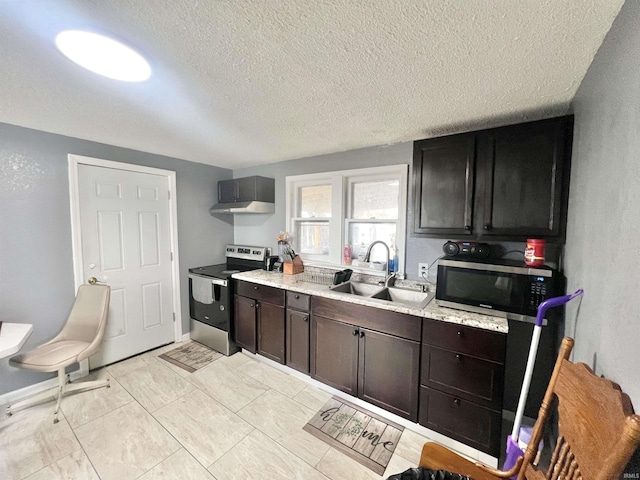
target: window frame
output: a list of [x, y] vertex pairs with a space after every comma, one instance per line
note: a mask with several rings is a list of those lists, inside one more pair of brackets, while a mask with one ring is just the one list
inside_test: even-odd
[[[322, 217], [314, 220], [328, 221], [330, 232], [329, 255], [300, 254], [306, 264], [344, 268], [343, 258], [343, 247], [348, 241], [349, 224], [354, 222], [381, 223], [396, 223], [396, 246], [399, 264], [396, 271], [400, 274], [405, 274], [406, 231], [408, 190], [408, 164], [395, 165], [298, 175], [285, 177], [286, 189], [286, 229], [295, 235], [297, 222], [315, 219], [299, 216], [300, 209], [298, 193], [300, 187], [331, 184], [331, 217]], [[398, 219], [353, 219], [352, 214], [352, 184], [357, 182], [383, 180], [399, 180], [398, 201]], [[376, 270], [351, 265], [352, 270], [374, 274]]]

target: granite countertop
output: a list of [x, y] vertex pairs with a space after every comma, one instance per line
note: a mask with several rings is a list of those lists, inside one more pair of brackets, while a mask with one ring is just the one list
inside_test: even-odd
[[320, 296], [352, 303], [374, 307], [401, 313], [443, 321], [456, 324], [504, 333], [508, 333], [508, 325], [507, 320], [503, 318], [479, 314], [437, 306], [434, 299], [423, 309], [415, 308], [398, 303], [354, 295], [331, 291], [330, 286], [307, 282], [301, 280], [302, 275], [290, 275], [262, 270], [253, 270], [253, 271], [237, 273], [231, 276], [235, 279], [280, 288], [310, 295]]

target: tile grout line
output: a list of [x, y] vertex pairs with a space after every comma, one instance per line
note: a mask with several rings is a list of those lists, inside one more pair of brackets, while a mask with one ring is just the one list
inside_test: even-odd
[[[179, 446], [179, 448], [170, 454], [165, 458], [161, 460], [156, 464], [151, 467], [136, 478], [136, 480], [140, 478], [148, 473], [159, 465], [164, 462], [177, 453], [182, 449], [197, 462], [202, 465], [191, 453], [169, 430], [154, 416], [152, 412], [148, 410], [136, 399], [134, 395], [129, 392], [123, 385], [123, 389], [129, 393], [132, 397], [135, 402], [139, 404], [141, 408], [147, 412], [152, 418], [170, 437], [174, 439]], [[169, 405], [173, 403], [181, 398], [187, 394], [185, 394], [175, 399], [171, 402], [165, 406]], [[198, 389], [198, 387], [192, 384], [194, 388]], [[157, 409], [164, 408], [164, 406]], [[188, 393], [194, 392], [192, 391]]]
[[[72, 427], [63, 411], [60, 411], [68, 424], [70, 429], [76, 440], [80, 446], [80, 448], [90, 464], [92, 468], [98, 479], [103, 480], [99, 473], [93, 462], [84, 448], [83, 444], [79, 439], [77, 435], [74, 427]], [[88, 423], [90, 422], [85, 422]]]
[[[123, 374], [124, 376], [159, 362], [168, 370], [191, 385], [194, 389], [175, 398], [170, 402], [152, 411], [148, 409], [122, 384], [118, 380], [108, 368], [104, 367], [106, 372], [113, 382], [117, 383], [132, 399], [115, 409], [74, 427], [69, 422], [66, 416], [64, 416], [75, 438], [98, 478], [102, 478], [85, 450], [76, 433], [76, 429], [86, 425], [92, 421], [103, 417], [109, 413], [116, 411], [135, 402], [147, 413], [152, 417], [155, 423], [173, 439], [180, 447], [136, 478], [140, 478], [177, 453], [182, 449], [214, 478], [213, 474], [209, 469], [220, 460], [226, 456], [251, 434], [257, 431], [265, 435], [279, 447], [310, 467], [325, 478], [330, 478], [316, 468], [331, 451], [330, 445], [326, 453], [313, 465], [284, 445], [277, 439], [248, 420], [239, 415], [239, 413], [268, 392], [272, 391], [277, 394], [291, 399], [301, 408], [312, 410], [314, 409], [295, 398], [310, 386], [318, 388], [312, 384], [306, 384], [294, 395], [288, 395], [260, 380], [259, 380], [239, 369], [252, 360], [256, 363], [265, 367], [270, 367], [251, 358], [237, 366], [232, 366], [223, 361], [224, 356], [217, 358], [202, 368], [203, 369], [213, 364], [220, 362], [222, 366], [235, 374], [240, 375], [250, 381], [255, 382], [264, 387], [263, 391], [236, 412], [231, 409], [213, 397], [198, 385], [194, 383], [190, 377], [201, 370], [201, 368], [183, 377], [168, 366], [164, 360], [154, 355], [154, 360]], [[187, 395], [196, 391], [203, 394], [231, 414], [237, 417], [251, 427], [250, 431], [218, 458], [208, 466], [202, 463], [158, 420], [154, 414], [160, 410], [182, 399]], [[273, 367], [271, 367], [261, 378], [265, 378]], [[42, 467], [43, 469], [52, 465], [55, 461]], [[399, 453], [393, 453], [404, 459]], [[290, 376], [295, 379], [295, 376]]]
[[[132, 400], [113, 410], [97, 417], [79, 426], [79, 427], [87, 424], [110, 413], [114, 412], [134, 402], [138, 404], [142, 409], [150, 415], [154, 422], [155, 422], [168, 434], [173, 438], [180, 447], [176, 450], [137, 477], [135, 478], [137, 479], [145, 475], [154, 468], [178, 452], [181, 448], [183, 449], [192, 456], [190, 452], [186, 448], [172, 433], [168, 431], [164, 425], [148, 410], [138, 400], [125, 386], [118, 381], [111, 371], [107, 370], [107, 372], [111, 378], [117, 382], [122, 388], [125, 391], [129, 394]], [[73, 433], [95, 471], [98, 478], [102, 479], [90, 458], [82, 446], [82, 444], [77, 437], [74, 426], [69, 425]], [[145, 365], [132, 370], [123, 374], [123, 376], [150, 365], [152, 364], [145, 364]], [[185, 394], [171, 401], [169, 404], [174, 402], [186, 394]], [[190, 383], [194, 388], [198, 387]], [[149, 352], [143, 352], [140, 356], [144, 354]], [[135, 358], [134, 356], [129, 358]], [[159, 409], [164, 407], [160, 407]]]
[[[252, 423], [248, 420], [242, 417], [241, 418], [248, 423], [257, 430], [265, 435], [277, 445], [285, 450], [297, 458], [305, 464], [309, 466], [320, 473], [326, 477], [326, 476], [316, 468], [319, 464], [322, 459], [326, 454], [319, 460], [317, 464], [313, 465], [308, 462], [299, 455], [291, 450], [286, 446], [281, 443], [268, 432], [264, 431], [257, 426]], [[238, 411], [238, 413], [270, 390], [274, 390], [274, 392], [284, 396], [286, 398], [290, 398], [278, 391], [269, 387], [269, 390], [264, 392], [246, 405]], [[304, 408], [310, 408], [303, 405]], [[331, 449], [331, 446], [328, 447]]]

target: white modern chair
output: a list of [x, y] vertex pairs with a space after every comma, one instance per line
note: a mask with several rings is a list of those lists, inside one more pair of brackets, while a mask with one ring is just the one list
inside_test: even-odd
[[87, 358], [98, 351], [102, 343], [107, 322], [110, 293], [110, 287], [105, 285], [81, 285], [79, 289], [71, 311], [65, 324], [60, 333], [51, 340], [28, 352], [14, 356], [10, 360], [10, 365], [20, 368], [43, 372], [58, 372], [58, 386], [35, 396], [8, 406], [6, 411], [7, 417], [19, 410], [57, 398], [57, 402], [54, 413], [54, 423], [58, 423], [58, 413], [63, 396], [73, 392], [89, 390], [102, 387], [109, 387], [109, 379], [96, 381], [79, 382], [72, 385], [68, 383], [64, 368]]

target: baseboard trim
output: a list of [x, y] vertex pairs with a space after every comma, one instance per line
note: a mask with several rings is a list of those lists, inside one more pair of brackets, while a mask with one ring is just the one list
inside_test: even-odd
[[[16, 390], [0, 395], [0, 405], [8, 405], [27, 398], [58, 386], [58, 376], [53, 377], [53, 378]], [[77, 370], [70, 373], [69, 375], [72, 382], [85, 376], [81, 370]]]
[[182, 342], [184, 343], [190, 341], [190, 333], [187, 333], [182, 335]]

